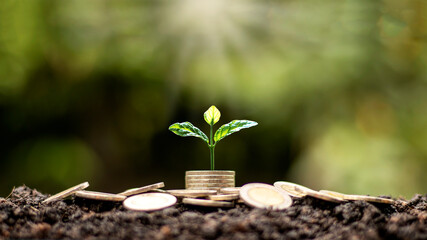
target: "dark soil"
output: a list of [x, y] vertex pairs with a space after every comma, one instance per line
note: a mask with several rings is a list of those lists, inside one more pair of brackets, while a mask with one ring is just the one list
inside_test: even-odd
[[114, 203], [88, 200], [77, 198], [45, 204], [40, 203], [48, 196], [24, 186], [15, 189], [7, 199], [0, 198], [0, 238], [9, 238], [80, 239], [84, 238], [97, 239], [242, 239], [246, 240], [255, 239], [427, 239], [427, 195], [416, 195], [407, 205], [397, 204], [393, 206], [384, 204], [373, 204], [362, 201], [349, 202], [340, 204], [331, 203], [307, 197], [300, 199], [294, 199], [294, 204], [289, 208], [283, 211], [273, 211], [250, 208], [243, 204], [239, 204], [233, 209], [201, 208], [178, 204], [174, 207], [150, 213], [129, 211], [123, 208], [121, 203]]

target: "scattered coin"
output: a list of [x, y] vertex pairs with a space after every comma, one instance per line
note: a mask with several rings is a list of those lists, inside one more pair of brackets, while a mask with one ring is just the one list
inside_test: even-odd
[[183, 203], [186, 204], [201, 206], [212, 207], [233, 207], [234, 205], [234, 203], [232, 202], [220, 201], [201, 199], [187, 198], [183, 198]]
[[187, 188], [184, 190], [209, 190], [213, 191], [218, 192], [218, 189], [219, 191], [220, 187], [196, 187], [194, 188]]
[[281, 191], [283, 191], [288, 194], [294, 197], [300, 198], [305, 196], [307, 195], [299, 191], [296, 191], [295, 188], [297, 186], [301, 186], [290, 182], [280, 181], [274, 183], [274, 186]]
[[123, 205], [126, 209], [138, 211], [153, 211], [163, 209], [174, 205], [177, 201], [176, 197], [170, 194], [164, 193], [144, 193], [142, 194], [136, 195], [129, 197], [125, 200], [124, 199]]
[[333, 197], [338, 198], [342, 200], [346, 200], [345, 196], [346, 195], [338, 192], [327, 190], [321, 190], [318, 192], [322, 193], [327, 194]]
[[186, 186], [186, 188], [190, 188], [207, 187], [213, 187], [218, 188], [229, 187], [233, 187], [235, 186], [234, 183], [187, 183]]
[[86, 188], [90, 185], [89, 184], [88, 182], [85, 182], [78, 185], [72, 187], [54, 195], [44, 200], [43, 203], [51, 202], [52, 201], [59, 200], [71, 195], [75, 192], [79, 190], [81, 190]]
[[168, 193], [173, 195], [177, 197], [205, 197], [209, 195], [212, 195], [217, 193], [217, 191], [215, 190], [189, 189], [181, 189], [177, 190], [167, 190]]
[[240, 193], [240, 189], [242, 188], [239, 187], [225, 187], [227, 188], [223, 188], [219, 189], [219, 192], [225, 194], [238, 194]]
[[152, 189], [154, 190], [150, 190], [150, 192], [166, 193], [167, 193], [167, 191], [163, 189]]
[[305, 194], [312, 197], [327, 201], [332, 202], [338, 203], [344, 201], [346, 200], [333, 196], [332, 195], [316, 191], [306, 187], [302, 186], [295, 186], [295, 190]]
[[210, 195], [207, 197], [211, 200], [222, 201], [226, 201], [237, 200], [241, 197], [240, 196], [239, 194], [219, 194], [215, 195]]
[[344, 197], [344, 199], [349, 200], [360, 200], [370, 202], [382, 203], [387, 204], [393, 204], [396, 202], [392, 199], [388, 199], [388, 198], [369, 196], [363, 195], [349, 195], [345, 194]]
[[78, 197], [90, 199], [100, 200], [109, 201], [122, 201], [126, 199], [126, 196], [117, 194], [106, 193], [90, 191], [80, 190], [81, 191], [76, 191], [75, 194]]
[[292, 205], [292, 200], [288, 194], [280, 191], [276, 188], [274, 186], [262, 183], [249, 183], [241, 187], [240, 192], [240, 196], [246, 204], [254, 207], [266, 209], [281, 210], [285, 209]]
[[129, 196], [130, 196], [146, 192], [156, 189], [161, 188], [165, 186], [164, 182], [162, 182], [158, 183], [149, 185], [143, 187], [130, 189], [123, 192], [119, 193], [120, 195]]
[[381, 197], [377, 197], [364, 195], [359, 195], [345, 194], [337, 192], [326, 190], [322, 190], [318, 191], [321, 192], [340, 198], [344, 200], [351, 200], [355, 201], [359, 200], [363, 201], [380, 203], [391, 204], [395, 203], [396, 202], [395, 200]]

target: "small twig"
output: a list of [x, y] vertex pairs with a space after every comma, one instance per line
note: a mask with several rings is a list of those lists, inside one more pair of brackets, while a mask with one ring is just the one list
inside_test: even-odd
[[4, 199], [6, 200], [11, 196], [15, 189], [15, 186], [13, 186], [13, 188], [9, 195]]
[[40, 212], [39, 210], [32, 206], [29, 207], [35, 211]]

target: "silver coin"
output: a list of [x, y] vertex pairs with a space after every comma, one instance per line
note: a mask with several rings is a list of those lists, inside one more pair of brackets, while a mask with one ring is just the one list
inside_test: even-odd
[[67, 197], [71, 195], [75, 192], [79, 190], [82, 190], [90, 186], [88, 182], [84, 182], [84, 183], [79, 184], [63, 191], [52, 196], [44, 200], [43, 203], [45, 203], [53, 201], [62, 199]]
[[195, 205], [199, 206], [212, 207], [233, 207], [234, 205], [235, 204], [231, 202], [221, 201], [209, 200], [203, 199], [185, 198], [184, 198], [182, 202], [185, 204]]
[[225, 194], [238, 194], [240, 193], [240, 189], [242, 188], [239, 187], [227, 187], [219, 189], [219, 192]]
[[229, 187], [233, 187], [235, 186], [234, 183], [187, 183], [186, 186], [186, 188], [197, 187], [217, 187], [222, 188]]
[[240, 196], [239, 194], [219, 194], [215, 195], [210, 195], [207, 197], [211, 200], [222, 201], [228, 201], [237, 200], [241, 197]]
[[346, 195], [338, 192], [327, 190], [320, 190], [319, 193], [322, 193], [330, 195], [330, 196], [338, 198], [342, 200], [346, 200], [345, 196]]
[[205, 190], [199, 189], [201, 190], [195, 189], [179, 189], [175, 190], [167, 190], [168, 193], [173, 195], [177, 197], [206, 197], [206, 196], [215, 194], [218, 192], [215, 190]]
[[191, 183], [199, 183], [197, 184], [204, 183], [230, 183], [234, 184], [235, 183], [234, 179], [186, 179], [186, 183], [190, 184]]
[[297, 186], [302, 186], [300, 185], [289, 182], [281, 181], [277, 181], [279, 182], [275, 182], [274, 185], [279, 191], [283, 191], [288, 194], [294, 197], [300, 198], [306, 196], [306, 194], [299, 191], [296, 191], [295, 188]]
[[142, 194], [136, 195], [129, 197], [125, 200], [124, 199], [123, 205], [126, 209], [138, 211], [153, 211], [163, 209], [174, 205], [177, 201], [176, 197], [170, 194], [164, 193], [144, 193]]
[[186, 176], [197, 175], [233, 175], [233, 176], [235, 175], [235, 171], [230, 171], [216, 170], [212, 171], [206, 170], [208, 171], [186, 171]]
[[292, 205], [292, 200], [289, 195], [285, 193], [280, 191], [276, 188], [274, 186], [262, 183], [249, 183], [241, 187], [240, 192], [240, 196], [243, 201], [247, 204], [253, 207], [267, 209], [278, 210], [282, 210], [287, 208]]
[[325, 193], [319, 192], [303, 186], [297, 186], [296, 185], [295, 190], [305, 194], [312, 197], [327, 201], [337, 203], [345, 201], [345, 200]]
[[105, 193], [101, 192], [89, 191], [79, 190], [81, 191], [76, 191], [75, 194], [77, 197], [90, 199], [108, 201], [122, 201], [126, 199], [126, 196], [117, 194]]
[[389, 204], [394, 204], [395, 202], [395, 200], [381, 197], [368, 196], [364, 195], [353, 195], [345, 194], [344, 197], [344, 199], [349, 200], [359, 200], [363, 201], [380, 203]]
[[164, 182], [162, 182], [158, 183], [149, 185], [143, 187], [130, 189], [123, 192], [119, 193], [120, 195], [129, 196], [130, 196], [146, 192], [156, 189], [161, 188], [165, 186]]
[[195, 175], [193, 176], [185, 176], [185, 179], [188, 180], [195, 180], [199, 179], [210, 180], [220, 179], [227, 180], [234, 180], [235, 178], [235, 176], [217, 175]]

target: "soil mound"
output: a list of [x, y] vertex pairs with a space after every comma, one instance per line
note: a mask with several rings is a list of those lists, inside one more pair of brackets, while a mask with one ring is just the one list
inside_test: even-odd
[[309, 197], [295, 199], [291, 207], [283, 211], [273, 211], [251, 208], [243, 204], [237, 204], [235, 208], [228, 209], [210, 208], [198, 208], [188, 205], [178, 204], [173, 207], [151, 213], [128, 211], [119, 203], [106, 202], [76, 198], [44, 204], [40, 203], [48, 196], [26, 186], [22, 186], [15, 189], [8, 198], [0, 198], [0, 238], [51, 239], [81, 239], [85, 238], [96, 239], [242, 239], [246, 240], [257, 239], [427, 239], [427, 195], [416, 195], [406, 205], [398, 203], [394, 205], [380, 204], [373, 204], [362, 201], [347, 202], [339, 204], [327, 202]]

